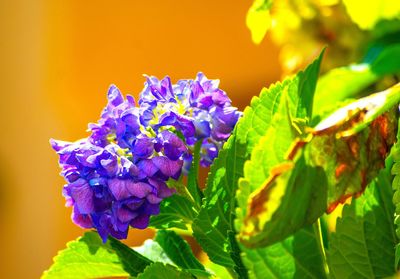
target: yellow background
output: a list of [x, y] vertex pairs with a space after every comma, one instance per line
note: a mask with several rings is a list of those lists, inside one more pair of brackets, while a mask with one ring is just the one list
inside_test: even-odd
[[[64, 181], [58, 174], [57, 157], [47, 141], [52, 137], [71, 141], [86, 136], [87, 123], [96, 121], [106, 101], [106, 92], [109, 84], [114, 83], [125, 93], [137, 94], [143, 86], [143, 73], [162, 77], [168, 74], [175, 81], [180, 78], [194, 78], [197, 71], [203, 71], [208, 77], [221, 79], [221, 86], [229, 95], [236, 106], [243, 108], [261, 88], [278, 79], [280, 74], [276, 49], [268, 39], [259, 46], [253, 44], [245, 24], [245, 15], [252, 1], [213, 0], [193, 1], [185, 0], [131, 1], [68, 1], [0, 0], [1, 67], [0, 138], [0, 270], [2, 278], [38, 278], [44, 269], [49, 267], [56, 252], [64, 247], [66, 242], [82, 234], [82, 230], [71, 223], [70, 218], [71, 208], [65, 208], [61, 191]], [[132, 245], [140, 244], [149, 232], [131, 230], [128, 242]]]

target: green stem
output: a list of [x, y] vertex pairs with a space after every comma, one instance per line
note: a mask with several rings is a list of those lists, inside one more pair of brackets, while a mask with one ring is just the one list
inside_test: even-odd
[[200, 206], [198, 205], [193, 197], [185, 185], [179, 181], [173, 180], [171, 179], [168, 181], [169, 187], [172, 187], [176, 189], [178, 194], [186, 198], [191, 201], [197, 211], [201, 210], [200, 209]]
[[313, 225], [314, 232], [318, 243], [318, 247], [320, 252], [323, 263], [323, 265], [325, 272], [328, 277], [329, 274], [329, 269], [326, 256], [325, 250], [324, 248], [322, 235], [321, 228], [321, 223], [319, 218]]

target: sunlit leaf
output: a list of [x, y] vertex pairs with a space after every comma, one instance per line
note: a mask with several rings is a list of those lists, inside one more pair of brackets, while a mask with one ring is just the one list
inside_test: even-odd
[[174, 195], [167, 198], [162, 201], [160, 207], [160, 214], [150, 217], [150, 226], [159, 229], [178, 228], [186, 231], [195, 218], [197, 214], [192, 203], [184, 197], [179, 195]]
[[337, 220], [336, 233], [331, 234], [328, 256], [328, 260], [330, 271], [331, 278], [382, 278], [390, 276], [395, 273], [394, 263], [395, 259], [395, 255], [394, 246], [397, 241], [393, 225], [393, 221], [394, 207], [391, 201], [392, 196], [391, 183], [392, 178], [389, 169], [389, 168], [381, 171], [377, 179], [373, 181], [361, 197], [352, 201], [351, 205], [345, 205], [343, 210], [342, 217]]
[[[384, 165], [385, 159], [395, 141], [398, 113], [397, 105], [400, 100], [400, 86], [395, 86], [387, 90], [362, 99], [338, 110], [310, 131], [308, 138], [296, 140], [285, 156], [281, 146], [284, 142], [276, 140], [273, 135], [279, 135], [279, 129], [274, 130], [272, 125], [272, 132], [270, 136], [265, 135], [265, 141], [261, 140], [253, 151], [261, 153], [265, 148], [265, 155], [253, 156], [245, 166], [245, 177], [240, 184], [240, 189], [244, 192], [238, 194], [240, 225], [240, 240], [247, 245], [256, 247], [269, 245], [281, 240], [308, 224], [312, 224], [324, 211], [331, 212], [340, 202], [344, 202], [348, 197], [361, 195], [367, 185]], [[260, 187], [247, 194], [244, 189], [252, 188], [259, 182]], [[281, 160], [281, 165], [271, 166], [270, 162], [277, 158]], [[262, 182], [259, 177], [262, 173], [266, 179]]]
[[323, 116], [335, 110], [344, 100], [357, 97], [363, 90], [384, 76], [393, 74], [400, 73], [400, 64], [399, 60], [393, 57], [400, 57], [400, 44], [391, 44], [372, 47], [362, 64], [357, 64], [333, 69], [321, 77], [318, 82], [314, 102], [314, 117]]
[[393, 165], [391, 169], [391, 173], [394, 177], [392, 183], [392, 190], [394, 191], [392, 200], [394, 207], [394, 222], [396, 230], [397, 242], [395, 250], [395, 268], [398, 269], [400, 260], [400, 244], [398, 240], [400, 239], [400, 141], [399, 143], [400, 135], [400, 128], [397, 135], [397, 142], [391, 151], [391, 156], [393, 160]]
[[171, 260], [178, 266], [184, 269], [197, 269], [205, 271], [204, 266], [197, 260], [192, 251], [190, 247], [185, 240], [184, 240], [177, 234], [173, 231], [159, 230], [155, 237], [155, 241], [160, 245]]
[[160, 262], [173, 265], [173, 262], [168, 256], [161, 246], [155, 241], [151, 239], [147, 239], [141, 246], [137, 247], [133, 247], [134, 250], [145, 257], [154, 262]]
[[82, 237], [80, 237], [76, 240], [67, 243], [67, 248], [61, 251], [54, 259], [54, 264], [44, 273], [42, 278], [97, 278], [127, 276], [135, 276], [142, 272], [152, 262], [135, 251], [117, 240], [110, 238], [105, 245], [96, 232], [88, 232]]
[[212, 166], [208, 179], [204, 202], [198, 216], [193, 224], [193, 230], [195, 238], [206, 252], [212, 261], [230, 268], [237, 267], [237, 263], [233, 261], [230, 248], [231, 244], [228, 238], [228, 232], [234, 231], [233, 222], [235, 215], [234, 209], [236, 204], [235, 197], [239, 178], [243, 176], [243, 163], [248, 159], [253, 148], [266, 132], [280, 103], [282, 92], [288, 92], [290, 101], [290, 108], [295, 116], [307, 118], [311, 117], [313, 94], [319, 71], [322, 55], [304, 71], [293, 77], [272, 86], [268, 89], [263, 89], [259, 97], [253, 97], [250, 106], [245, 109], [244, 115], [239, 121], [232, 135], [227, 142]]
[[139, 276], [137, 276], [137, 279], [192, 279], [193, 277], [189, 272], [185, 271], [178, 270], [176, 267], [166, 264], [160, 263], [153, 263], [146, 268], [143, 273], [139, 274]]
[[323, 261], [323, 256], [319, 247], [319, 239], [310, 226], [301, 230], [295, 234], [280, 242], [264, 248], [254, 248], [250, 249], [242, 246], [243, 254], [243, 261], [249, 272], [249, 277], [254, 279], [275, 278], [289, 279], [294, 278], [307, 278], [322, 279], [326, 277]]

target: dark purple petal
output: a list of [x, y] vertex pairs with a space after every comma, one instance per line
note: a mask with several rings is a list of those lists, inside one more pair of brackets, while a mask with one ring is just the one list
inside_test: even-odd
[[107, 172], [108, 176], [110, 176], [111, 177], [116, 175], [118, 171], [118, 162], [116, 158], [110, 158], [112, 159], [108, 159], [100, 160], [101, 167], [102, 166]]
[[146, 198], [149, 203], [153, 204], [157, 204], [161, 202], [162, 200], [163, 199], [158, 197], [154, 194], [149, 194]]
[[126, 182], [126, 186], [130, 194], [135, 197], [142, 198], [146, 197], [148, 194], [152, 192], [153, 188], [152, 186], [146, 183], [142, 182], [135, 182], [128, 180]]
[[83, 228], [90, 229], [88, 228], [93, 228], [93, 224], [90, 215], [86, 214], [82, 214], [78, 211], [77, 207], [74, 207], [74, 209], [72, 213], [71, 218], [72, 219], [74, 223]]
[[177, 113], [172, 112], [168, 112], [163, 114], [160, 118], [160, 122], [156, 127], [164, 126], [168, 126], [169, 125], [174, 127], [180, 131], [186, 137], [190, 137], [194, 135], [195, 133], [195, 128], [193, 122], [193, 120], [185, 116], [176, 114]]
[[149, 223], [149, 219], [150, 215], [148, 214], [143, 214], [138, 216], [130, 222], [130, 225], [135, 228], [139, 229], [143, 229], [147, 228]]
[[138, 213], [131, 210], [123, 207], [121, 206], [117, 206], [116, 211], [117, 218], [122, 222], [125, 223], [129, 223], [130, 221], [138, 216]]
[[139, 178], [152, 177], [157, 172], [159, 168], [155, 165], [152, 159], [145, 159], [138, 162], [137, 165], [140, 171], [138, 176]]
[[171, 196], [175, 191], [175, 189], [171, 188], [169, 188], [165, 182], [160, 180], [150, 178], [149, 181], [150, 184], [154, 187], [155, 187], [157, 195], [160, 198], [165, 198]]
[[159, 138], [161, 139], [163, 147], [164, 147], [164, 152], [167, 157], [172, 160], [178, 160], [186, 151], [187, 153], [187, 148], [183, 142], [178, 136], [171, 132], [167, 130], [161, 132]]
[[152, 158], [153, 162], [162, 173], [164, 175], [168, 177], [171, 177], [176, 178], [180, 174], [183, 163], [182, 161], [175, 161], [171, 160], [166, 157], [162, 156], [158, 156], [160, 157], [156, 157]]
[[93, 192], [89, 184], [83, 179], [78, 179], [78, 180], [68, 185], [67, 187], [70, 195], [74, 201], [78, 209], [81, 214], [89, 214], [93, 212], [94, 210], [93, 196]]
[[127, 198], [131, 196], [131, 195], [126, 185], [126, 180], [115, 178], [108, 180], [108, 186], [112, 194], [115, 198], [115, 199], [119, 201]]
[[153, 142], [154, 140], [145, 136], [143, 136], [137, 138], [133, 146], [132, 152], [134, 156], [141, 158], [146, 158], [150, 156], [153, 153], [154, 149], [154, 144]]

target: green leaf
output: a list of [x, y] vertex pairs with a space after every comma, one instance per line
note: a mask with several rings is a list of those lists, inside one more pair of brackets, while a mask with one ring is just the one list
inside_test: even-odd
[[182, 196], [178, 195], [174, 195], [167, 198], [162, 201], [160, 207], [160, 213], [157, 215], [151, 217], [149, 226], [159, 229], [177, 228], [187, 230], [189, 225], [193, 222], [197, 214], [194, 208], [192, 203], [186, 198]]
[[[271, 104], [274, 109], [267, 119], [270, 124], [266, 126], [264, 134], [253, 149], [251, 155], [251, 159], [247, 161], [244, 167], [244, 177], [239, 182], [239, 190], [237, 194], [238, 203], [236, 229], [240, 231], [240, 240], [251, 246], [253, 241], [259, 245], [267, 245], [284, 239], [295, 231], [304, 226], [304, 214], [309, 215], [310, 219], [314, 216], [318, 216], [322, 214], [324, 206], [316, 208], [312, 205], [317, 203], [321, 204], [320, 200], [314, 200], [310, 193], [318, 189], [312, 179], [324, 179], [320, 172], [311, 170], [307, 171], [309, 180], [303, 178], [305, 167], [296, 169], [298, 179], [292, 179], [291, 184], [287, 183], [288, 176], [283, 179], [281, 184], [271, 180], [276, 186], [269, 183], [268, 178], [276, 176], [270, 172], [274, 167], [287, 161], [286, 156], [295, 139], [302, 136], [303, 128], [299, 124], [304, 125], [312, 115], [313, 92], [315, 88], [323, 52], [320, 57], [307, 68], [305, 72], [301, 72], [276, 94], [270, 96], [280, 102]], [[307, 203], [296, 202], [295, 204], [284, 204], [288, 206], [297, 206], [296, 210], [292, 209], [296, 214], [284, 214], [287, 210], [284, 205], [273, 219], [279, 229], [274, 225], [269, 228], [268, 237], [264, 237], [264, 233], [254, 239], [254, 234], [258, 233], [271, 218], [271, 214], [276, 212], [282, 195], [287, 192], [298, 198], [304, 197], [303, 201], [309, 200], [309, 206], [317, 211], [313, 213], [307, 211]], [[256, 216], [256, 224], [246, 216], [250, 213], [247, 209], [250, 194], [256, 195], [256, 191], [266, 185], [275, 193], [267, 195], [262, 191], [260, 192], [261, 198], [271, 197], [275, 200], [268, 200], [268, 210], [262, 210], [267, 215], [261, 216]], [[290, 219], [294, 218], [300, 219], [293, 227], [287, 225], [292, 223], [278, 221], [283, 217]], [[308, 183], [303, 187], [296, 187], [296, 183]], [[259, 201], [258, 204], [266, 204], [265, 201]], [[264, 239], [261, 244], [259, 238]], [[303, 119], [302, 122], [296, 119]], [[294, 188], [296, 191], [289, 190]]]
[[318, 82], [314, 102], [315, 116], [324, 116], [338, 108], [345, 99], [357, 97], [363, 90], [377, 81], [383, 76], [400, 73], [400, 62], [393, 57], [399, 57], [400, 53], [400, 43], [388, 45], [378, 45], [371, 48], [366, 57], [364, 63], [333, 69], [321, 77]]
[[195, 220], [192, 227], [196, 239], [212, 261], [229, 268], [237, 267], [231, 256], [231, 248], [228, 236], [229, 231], [234, 231], [233, 222], [235, 215], [234, 210], [236, 205], [235, 196], [239, 178], [243, 176], [243, 170], [244, 162], [249, 158], [253, 148], [266, 132], [280, 103], [282, 92], [288, 92], [289, 105], [295, 117], [310, 117], [312, 109], [312, 94], [315, 87], [322, 55], [304, 71], [293, 78], [273, 85], [268, 89], [263, 89], [259, 97], [254, 97], [249, 107], [244, 110], [244, 115], [237, 124], [234, 131], [220, 152], [211, 169], [207, 182], [203, 204], [198, 216]]
[[380, 76], [392, 74], [400, 72], [400, 62], [396, 59], [393, 58], [395, 57], [399, 57], [400, 55], [400, 44], [392, 44], [394, 45], [389, 45], [382, 47], [381, 46], [381, 51], [377, 57], [371, 64], [371, 70], [375, 75]]
[[331, 235], [328, 257], [329, 268], [332, 278], [380, 278], [390, 276], [395, 273], [394, 264], [395, 259], [394, 248], [397, 241], [393, 225], [393, 220], [394, 208], [391, 200], [392, 196], [391, 183], [391, 175], [388, 169], [381, 171], [377, 179], [373, 181], [361, 197], [352, 201], [351, 205], [345, 205], [341, 218], [337, 220], [336, 232]]
[[154, 262], [162, 262], [162, 263], [174, 265], [173, 261], [171, 260], [161, 246], [155, 241], [151, 239], [146, 239], [142, 246], [137, 247], [133, 247], [134, 250], [143, 256]]
[[319, 79], [316, 91], [314, 103], [315, 113], [316, 116], [323, 116], [330, 112], [334, 111], [343, 100], [354, 97], [367, 87], [378, 80], [378, 76], [371, 71], [370, 65], [365, 63], [366, 64], [353, 65], [337, 68], [330, 71]]
[[231, 257], [235, 264], [234, 269], [239, 278], [243, 279], [247, 279], [248, 278], [248, 274], [247, 270], [242, 261], [240, 254], [241, 254], [241, 250], [238, 243], [237, 244], [236, 236], [234, 231], [230, 231], [228, 232], [229, 244], [229, 248]]
[[253, 42], [257, 44], [261, 43], [263, 39], [271, 24], [271, 19], [269, 10], [270, 10], [272, 4], [272, 0], [254, 0], [253, 4], [248, 11], [246, 18], [246, 26], [250, 29], [252, 37]]
[[199, 166], [200, 158], [200, 154], [202, 143], [202, 139], [195, 144], [193, 154], [193, 159], [191, 167], [188, 176], [188, 183], [187, 188], [189, 192], [198, 206], [201, 206], [203, 195], [199, 187], [198, 178]]
[[185, 240], [184, 240], [177, 234], [173, 231], [159, 230], [155, 236], [155, 240], [163, 249], [168, 256], [175, 264], [183, 269], [196, 269], [205, 270], [204, 266], [200, 263], [194, 255], [190, 247]]
[[[391, 169], [391, 173], [394, 177], [392, 183], [392, 190], [394, 191], [392, 200], [394, 207], [394, 222], [396, 229], [397, 243], [395, 249], [395, 269], [397, 270], [399, 266], [400, 256], [400, 245], [399, 241], [400, 237], [400, 140], [399, 142], [400, 136], [400, 129], [398, 129], [397, 139], [397, 143], [393, 147], [391, 151], [391, 156], [393, 165]], [[400, 122], [399, 125], [400, 127]]]
[[248, 270], [250, 278], [280, 278], [284, 279], [299, 278], [313, 278], [318, 279], [326, 277], [321, 254], [318, 246], [319, 240], [314, 233], [312, 227], [309, 226], [284, 240], [284, 241], [277, 243], [265, 248], [250, 249], [242, 246], [243, 253], [242, 257], [244, 263]]
[[[272, 125], [270, 129], [272, 133], [265, 136], [266, 141], [261, 140], [259, 146], [255, 147], [253, 151], [255, 155], [245, 164], [245, 177], [241, 180], [238, 195], [238, 213], [237, 228], [240, 232], [239, 238], [241, 242], [250, 247], [260, 247], [272, 244], [283, 239], [298, 230], [305, 225], [314, 223], [325, 210], [329, 213], [340, 203], [345, 201], [348, 197], [360, 195], [368, 184], [377, 174], [384, 164], [386, 157], [395, 141], [395, 132], [397, 128], [397, 105], [400, 100], [400, 86], [394, 86], [388, 90], [369, 96], [340, 109], [319, 124], [312, 130], [307, 138], [296, 140], [289, 152], [285, 153], [281, 145], [289, 145], [284, 135], [289, 136], [289, 132], [282, 132], [288, 124], [281, 123], [276, 118], [277, 129]], [[284, 113], [284, 105], [280, 111]], [[258, 184], [260, 188], [254, 188]]]
[[87, 232], [83, 237], [79, 237], [77, 240], [67, 243], [67, 248], [61, 251], [54, 259], [54, 263], [49, 270], [45, 271], [42, 278], [90, 278], [128, 276], [128, 275], [135, 276], [142, 272], [151, 261], [120, 242], [112, 238], [104, 245], [101, 239], [96, 232]]
[[137, 276], [137, 279], [177, 279], [175, 278], [184, 279], [191, 279], [193, 278], [191, 274], [185, 271], [181, 271], [174, 267], [170, 265], [166, 265], [161, 263], [153, 263], [146, 268], [143, 273], [139, 274], [139, 276]]

